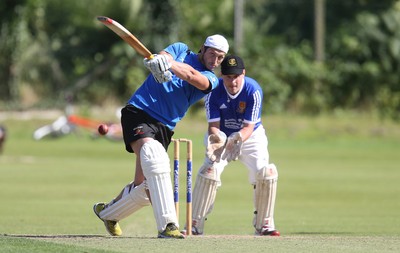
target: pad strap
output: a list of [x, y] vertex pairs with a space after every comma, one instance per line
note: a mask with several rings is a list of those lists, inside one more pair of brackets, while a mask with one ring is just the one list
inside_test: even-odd
[[142, 207], [150, 205], [150, 202], [145, 192], [144, 184], [134, 187], [130, 184], [123, 189], [123, 193], [120, 199], [116, 201], [111, 201], [104, 210], [101, 211], [99, 215], [101, 219], [105, 220], [109, 220], [118, 221], [123, 219], [142, 208]]

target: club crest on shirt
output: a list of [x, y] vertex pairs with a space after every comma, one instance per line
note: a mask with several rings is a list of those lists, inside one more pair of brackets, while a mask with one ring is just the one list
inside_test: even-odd
[[244, 113], [244, 111], [246, 107], [246, 102], [242, 101], [240, 101], [238, 107], [237, 112], [240, 113]]

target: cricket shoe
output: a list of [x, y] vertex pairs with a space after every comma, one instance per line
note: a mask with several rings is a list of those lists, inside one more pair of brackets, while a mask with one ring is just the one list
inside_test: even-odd
[[115, 236], [120, 236], [122, 235], [122, 231], [117, 221], [107, 220], [103, 220], [99, 215], [101, 211], [105, 209], [106, 204], [104, 203], [96, 203], [93, 207], [94, 213], [103, 221], [107, 231], [110, 235]]
[[268, 226], [264, 226], [261, 230], [262, 231], [256, 231], [256, 235], [265, 236], [280, 236], [280, 232], [279, 231], [274, 229], [272, 230], [269, 229]]
[[185, 237], [179, 230], [174, 223], [169, 223], [166, 227], [166, 228], [163, 232], [159, 232], [158, 237], [158, 238], [162, 238], [169, 239], [167, 238], [176, 239], [184, 239]]
[[[195, 236], [199, 235], [203, 235], [203, 233], [200, 233], [196, 227], [192, 227], [192, 231], [191, 235], [197, 235]], [[185, 229], [181, 231], [182, 234], [186, 236], [187, 234], [187, 230]]]
[[259, 234], [262, 236], [280, 236], [280, 232], [277, 230], [274, 230], [270, 231], [265, 231]]

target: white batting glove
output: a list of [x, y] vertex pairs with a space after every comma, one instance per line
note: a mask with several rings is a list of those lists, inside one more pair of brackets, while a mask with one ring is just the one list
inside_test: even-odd
[[154, 57], [150, 59], [145, 58], [143, 62], [147, 69], [148, 69], [154, 74], [159, 74], [163, 73], [171, 68], [172, 64], [168, 61], [168, 56], [164, 54], [153, 54]]
[[242, 137], [240, 132], [234, 132], [228, 137], [224, 152], [222, 156], [222, 159], [229, 161], [228, 162], [232, 161], [236, 161], [241, 153], [241, 149], [243, 142]]
[[161, 73], [153, 73], [153, 76], [155, 80], [159, 83], [162, 83], [167, 82], [172, 80], [172, 73], [168, 70], [166, 71], [165, 71]]
[[225, 145], [227, 137], [226, 136], [224, 132], [220, 131], [218, 132], [220, 133], [209, 135], [207, 140], [206, 155], [212, 162], [219, 162], [221, 158], [222, 153], [224, 150]]

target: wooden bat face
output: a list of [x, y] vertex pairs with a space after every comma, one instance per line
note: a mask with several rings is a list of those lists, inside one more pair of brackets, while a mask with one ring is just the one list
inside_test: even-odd
[[137, 53], [138, 53], [144, 57], [150, 59], [154, 56], [153, 55], [140, 41], [123, 26], [114, 20], [110, 18], [102, 16], [100, 16], [96, 18], [119, 36], [133, 48], [135, 49]]

